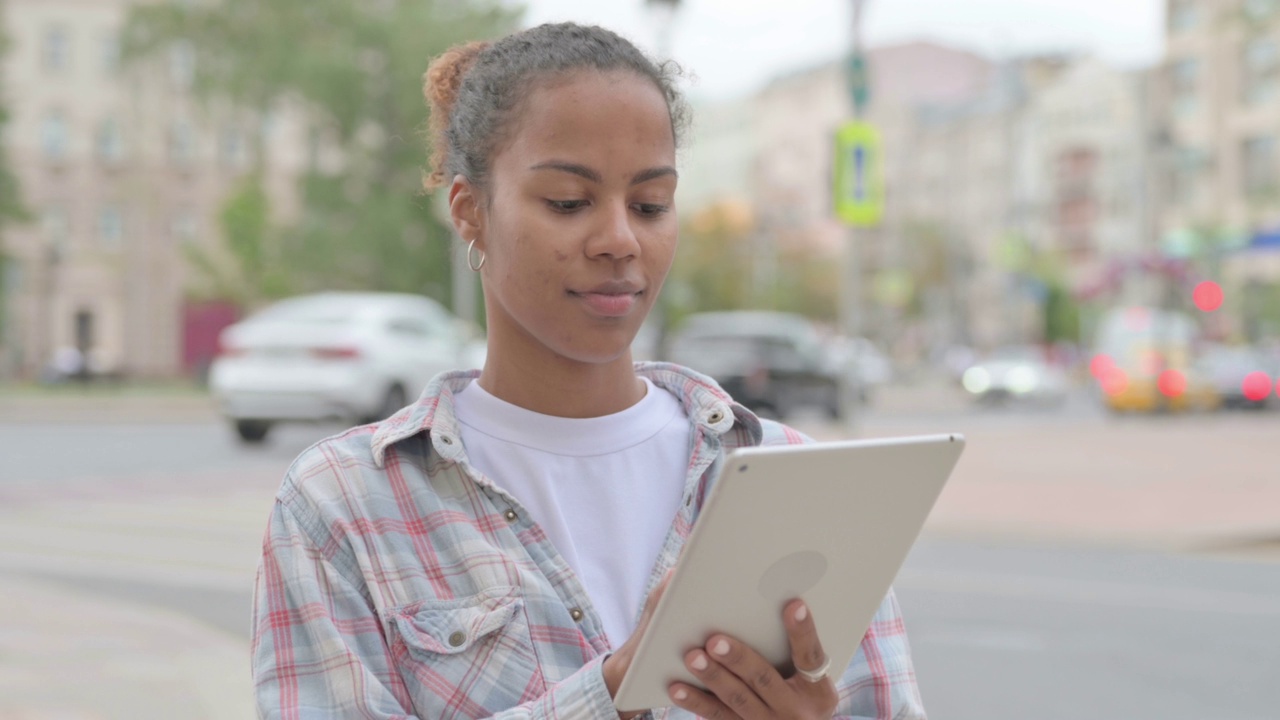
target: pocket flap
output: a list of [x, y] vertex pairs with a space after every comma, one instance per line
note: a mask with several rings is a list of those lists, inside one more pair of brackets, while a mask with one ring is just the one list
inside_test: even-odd
[[399, 634], [410, 648], [448, 655], [464, 652], [479, 640], [508, 624], [522, 603], [522, 599], [514, 589], [495, 590], [461, 599], [424, 601], [397, 608], [394, 620]]

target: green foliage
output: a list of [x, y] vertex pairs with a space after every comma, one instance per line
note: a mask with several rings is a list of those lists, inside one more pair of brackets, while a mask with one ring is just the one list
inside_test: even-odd
[[[427, 156], [422, 77], [430, 58], [459, 42], [502, 35], [516, 27], [521, 13], [498, 0], [223, 0], [199, 5], [154, 4], [133, 8], [122, 39], [126, 61], [161, 59], [176, 42], [189, 42], [197, 57], [194, 91], [205, 100], [221, 100], [265, 116], [286, 100], [305, 107], [315, 135], [323, 140], [323, 152], [339, 159], [330, 167], [316, 162], [299, 181], [303, 208], [300, 220], [288, 228], [257, 224], [248, 195], [230, 199], [223, 230], [251, 235], [225, 238], [250, 283], [267, 283], [252, 290], [263, 297], [281, 289], [352, 288], [425, 292], [445, 301], [449, 296], [449, 257], [451, 237], [418, 191]], [[273, 273], [262, 268], [266, 247], [277, 248]]]
[[903, 235], [904, 251], [904, 265], [912, 280], [911, 293], [905, 304], [904, 310], [907, 317], [920, 318], [924, 312], [926, 295], [930, 292], [948, 286], [953, 270], [953, 264], [944, 230], [938, 223], [923, 221], [907, 222]]
[[[836, 316], [840, 264], [805, 248], [775, 248], [776, 257], [772, 260], [773, 269], [766, 278], [757, 272], [758, 264], [767, 260], [758, 256], [752, 220], [748, 208], [726, 204], [710, 206], [697, 213], [682, 227], [678, 252], [661, 299], [663, 315], [668, 326], [677, 328], [687, 314], [714, 310], [765, 309], [799, 313], [816, 319], [831, 320]], [[757, 280], [769, 281], [767, 288], [754, 286]]]
[[[6, 285], [10, 279], [9, 263], [14, 261], [7, 246], [5, 229], [12, 225], [30, 221], [31, 216], [23, 201], [20, 185], [10, 163], [6, 146], [0, 144], [0, 344], [4, 343], [7, 337], [6, 322], [9, 316], [9, 309], [7, 305], [9, 290]], [[0, 26], [0, 58], [6, 57], [11, 44], [6, 32]], [[0, 136], [10, 121], [10, 114], [6, 106], [0, 103]], [[7, 97], [0, 86], [0, 98]]]
[[256, 307], [266, 301], [286, 296], [294, 291], [291, 269], [287, 266], [282, 247], [275, 242], [270, 220], [270, 204], [260, 176], [255, 173], [247, 177], [225, 202], [219, 223], [225, 243], [225, 253], [192, 245], [186, 248], [187, 259], [203, 276], [209, 296], [233, 301], [244, 308]]

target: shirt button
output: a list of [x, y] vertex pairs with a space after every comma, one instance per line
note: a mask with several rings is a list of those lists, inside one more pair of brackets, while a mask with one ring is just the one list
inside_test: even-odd
[[441, 441], [446, 445], [453, 445], [453, 440], [450, 436], [446, 435], [441, 435]]
[[571, 617], [575, 622], [579, 622], [584, 618], [584, 614], [582, 610], [578, 608], [574, 608], [570, 610]]
[[465, 633], [461, 631], [456, 631], [450, 635], [448, 639], [449, 644], [454, 647], [460, 647], [465, 643], [466, 637]]
[[718, 424], [724, 418], [724, 414], [720, 411], [714, 411], [707, 417], [707, 422], [711, 424]]
[[518, 514], [512, 509], [508, 509], [504, 515], [508, 522], [514, 522], [518, 519]]

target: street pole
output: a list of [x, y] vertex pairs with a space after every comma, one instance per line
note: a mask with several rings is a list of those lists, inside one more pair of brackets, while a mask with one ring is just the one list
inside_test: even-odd
[[646, 4], [657, 23], [656, 39], [656, 54], [659, 62], [665, 62], [671, 59], [672, 51], [672, 42], [675, 14], [682, 0], [646, 0]]
[[[840, 315], [841, 333], [855, 350], [851, 359], [853, 368], [842, 373], [841, 412], [847, 435], [856, 435], [862, 382], [861, 371], [856, 341], [861, 336], [861, 267], [857, 228], [851, 224], [847, 227], [847, 238], [843, 261], [843, 271]], [[850, 86], [854, 120], [861, 119], [863, 108], [858, 100], [854, 83], [865, 82], [865, 77], [855, 77], [854, 63], [863, 56], [861, 25], [866, 0], [853, 0], [851, 56], [854, 60], [849, 63], [847, 80]]]

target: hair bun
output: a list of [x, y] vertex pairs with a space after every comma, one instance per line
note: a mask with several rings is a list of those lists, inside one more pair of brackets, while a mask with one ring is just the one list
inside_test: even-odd
[[480, 53], [488, 47], [490, 43], [486, 41], [475, 41], [451, 48], [440, 55], [431, 62], [424, 76], [424, 96], [433, 109], [443, 110], [447, 116], [456, 101], [465, 72], [473, 65]]
[[448, 143], [445, 136], [464, 76], [479, 56], [491, 43], [485, 41], [474, 41], [448, 49], [431, 62], [423, 77], [423, 93], [429, 108], [429, 129], [433, 146], [430, 171], [423, 180], [424, 188], [428, 190], [442, 186], [445, 181], [444, 172]]

